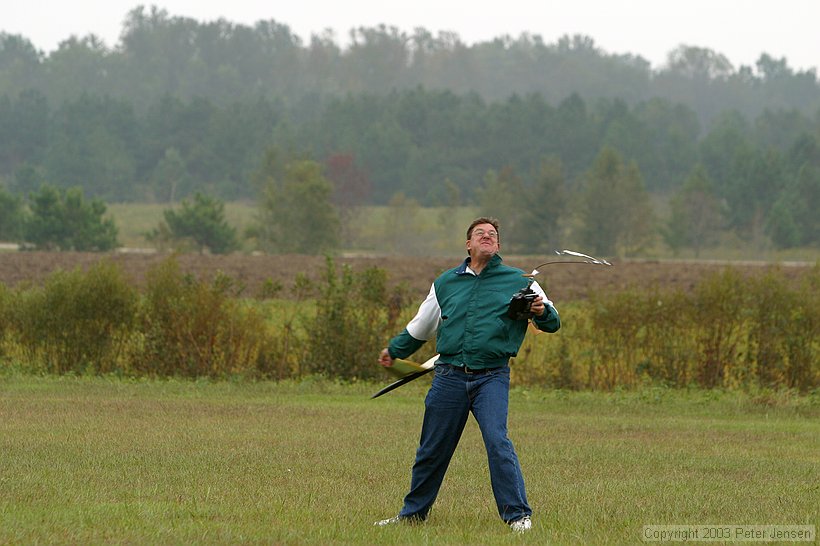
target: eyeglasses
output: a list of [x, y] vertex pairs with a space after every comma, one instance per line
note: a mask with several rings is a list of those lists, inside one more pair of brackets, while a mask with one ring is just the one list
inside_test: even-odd
[[499, 234], [495, 231], [489, 231], [485, 232], [485, 231], [481, 229], [473, 230], [472, 236], [480, 238], [486, 236], [492, 239], [497, 239]]

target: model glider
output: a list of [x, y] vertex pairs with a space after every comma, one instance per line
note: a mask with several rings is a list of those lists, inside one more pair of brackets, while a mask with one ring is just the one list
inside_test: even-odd
[[437, 354], [422, 364], [402, 359], [395, 359], [392, 366], [384, 368], [387, 371], [400, 379], [390, 384], [371, 396], [371, 399], [378, 397], [391, 391], [434, 370], [434, 365], [439, 356]]

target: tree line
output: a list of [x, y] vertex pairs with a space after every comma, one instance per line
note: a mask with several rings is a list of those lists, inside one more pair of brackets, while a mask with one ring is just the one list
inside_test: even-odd
[[[728, 236], [783, 247], [815, 245], [820, 238], [816, 213], [820, 200], [820, 89], [814, 71], [794, 72], [785, 61], [762, 55], [756, 67], [735, 68], [716, 52], [684, 46], [670, 54], [667, 66], [654, 71], [639, 57], [607, 55], [585, 37], [565, 38], [551, 45], [529, 35], [466, 46], [456, 35], [415, 30], [411, 35], [386, 27], [353, 29], [349, 46], [343, 50], [332, 35], [315, 36], [306, 45], [284, 25], [264, 20], [251, 27], [223, 21], [203, 23], [139, 6], [127, 16], [119, 46], [110, 49], [94, 37], [70, 38], [47, 57], [23, 37], [0, 33], [0, 220], [0, 238], [43, 241], [20, 216], [27, 209], [37, 215], [37, 201], [77, 203], [76, 187], [98, 208], [104, 202], [159, 202], [174, 206], [185, 200], [206, 200], [211, 219], [220, 200], [252, 200], [261, 203], [271, 221], [251, 234], [262, 247], [332, 249], [339, 241], [315, 240], [275, 224], [282, 217], [302, 225], [344, 227], [355, 207], [365, 204], [475, 206], [509, 219], [507, 230], [527, 248], [572, 236], [603, 253], [637, 253], [661, 238], [671, 249], [702, 248]], [[154, 232], [155, 241], [167, 240], [172, 220]], [[311, 218], [302, 208], [328, 211], [328, 218]], [[224, 242], [211, 246], [237, 248], [223, 225]], [[76, 244], [54, 241], [43, 244], [61, 248]], [[656, 218], [657, 202], [669, 213]], [[117, 244], [107, 228], [106, 245]]]
[[811, 114], [820, 106], [820, 91], [815, 70], [794, 70], [785, 59], [762, 53], [754, 66], [735, 66], [720, 52], [685, 44], [669, 52], [666, 64], [654, 68], [641, 56], [610, 54], [598, 47], [590, 36], [565, 36], [550, 44], [537, 35], [503, 36], [468, 46], [453, 32], [433, 33], [421, 27], [409, 32], [388, 26], [350, 28], [345, 47], [332, 32], [316, 34], [305, 40], [294, 34], [286, 23], [263, 19], [252, 25], [235, 24], [224, 19], [207, 22], [172, 15], [159, 8], [138, 6], [126, 16], [118, 44], [109, 46], [93, 35], [67, 38], [49, 55], [37, 50], [25, 36], [0, 33], [0, 95], [16, 96], [26, 89], [38, 89], [55, 105], [85, 94], [119, 97], [142, 111], [158, 96], [168, 95], [185, 100], [198, 96], [220, 104], [264, 98], [281, 98], [295, 105], [314, 95], [337, 97], [349, 94], [376, 94], [419, 87], [451, 91], [459, 95], [474, 92], [487, 101], [503, 100], [514, 94], [540, 93], [552, 106], [576, 92], [584, 99], [619, 98], [631, 105], [655, 97], [687, 105], [706, 123], [724, 110], [736, 108], [746, 117], [755, 117], [765, 110], [792, 109]]
[[[600, 179], [624, 180], [630, 191], [655, 195], [669, 203], [673, 224], [647, 226], [640, 231], [661, 233], [672, 248], [707, 245], [714, 235], [727, 230], [746, 240], [770, 239], [780, 248], [816, 244], [820, 238], [817, 215], [820, 198], [820, 113], [813, 118], [794, 110], [766, 111], [752, 121], [733, 110], [721, 113], [704, 133], [692, 109], [657, 98], [629, 106], [625, 101], [602, 99], [590, 102], [575, 94], [553, 107], [541, 95], [513, 96], [500, 102], [486, 102], [475, 94], [462, 95], [419, 88], [380, 95], [352, 95], [332, 100], [297, 123], [299, 113], [284, 102], [262, 98], [221, 106], [202, 97], [186, 101], [168, 96], [158, 98], [143, 114], [122, 99], [85, 95], [51, 109], [47, 97], [31, 89], [14, 98], [0, 97], [0, 174], [9, 193], [27, 196], [47, 184], [61, 189], [81, 187], [87, 196], [109, 202], [139, 201], [174, 204], [199, 192], [223, 200], [265, 200], [265, 155], [274, 149], [278, 164], [269, 175], [281, 181], [292, 164], [314, 162], [308, 177], [321, 177], [332, 186], [328, 198], [342, 210], [364, 204], [388, 204], [398, 196], [425, 205], [482, 205], [482, 198], [504, 212], [503, 203], [515, 218], [523, 218], [522, 209], [534, 203], [530, 196], [542, 191], [549, 214], [533, 210], [534, 217], [557, 219], [573, 210], [590, 234], [597, 218], [612, 217], [617, 199], [608, 197], [599, 205], [609, 210], [597, 214], [580, 212], [595, 205], [596, 191], [625, 196], [623, 187], [595, 188]], [[641, 248], [642, 244], [612, 241], [598, 248], [610, 252]], [[314, 204], [320, 192], [308, 192], [293, 201]], [[623, 198], [626, 209], [643, 201]]]

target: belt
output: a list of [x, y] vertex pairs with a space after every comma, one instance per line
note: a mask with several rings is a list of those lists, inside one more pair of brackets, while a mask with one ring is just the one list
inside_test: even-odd
[[466, 366], [450, 365], [452, 367], [459, 370], [468, 375], [478, 375], [482, 374], [499, 369], [499, 367], [487, 368], [482, 368], [478, 369], [474, 368], [470, 368]]

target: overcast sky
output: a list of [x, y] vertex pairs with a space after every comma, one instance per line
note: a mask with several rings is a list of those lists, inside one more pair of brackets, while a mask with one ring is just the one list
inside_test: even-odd
[[[305, 39], [328, 28], [334, 29], [339, 44], [345, 44], [348, 30], [357, 26], [373, 26], [383, 23], [408, 32], [419, 26], [433, 32], [454, 31], [467, 43], [487, 40], [506, 34], [516, 37], [523, 32], [540, 35], [549, 44], [564, 34], [584, 34], [593, 38], [598, 47], [610, 53], [630, 53], [642, 56], [656, 68], [665, 63], [667, 53], [681, 44], [708, 48], [725, 55], [736, 66], [753, 65], [763, 52], [777, 58], [786, 57], [792, 69], [820, 68], [820, 0], [548, 0], [507, 0], [500, 2], [472, 0], [282, 0], [159, 0], [154, 4], [168, 11], [171, 16], [183, 16], [205, 21], [223, 18], [232, 22], [250, 25], [261, 19], [272, 19], [288, 25], [298, 35]], [[72, 35], [96, 34], [110, 47], [117, 45], [125, 16], [134, 6], [152, 3], [135, 0], [0, 0], [0, 31], [25, 36], [46, 53], [53, 51], [61, 41]]]

